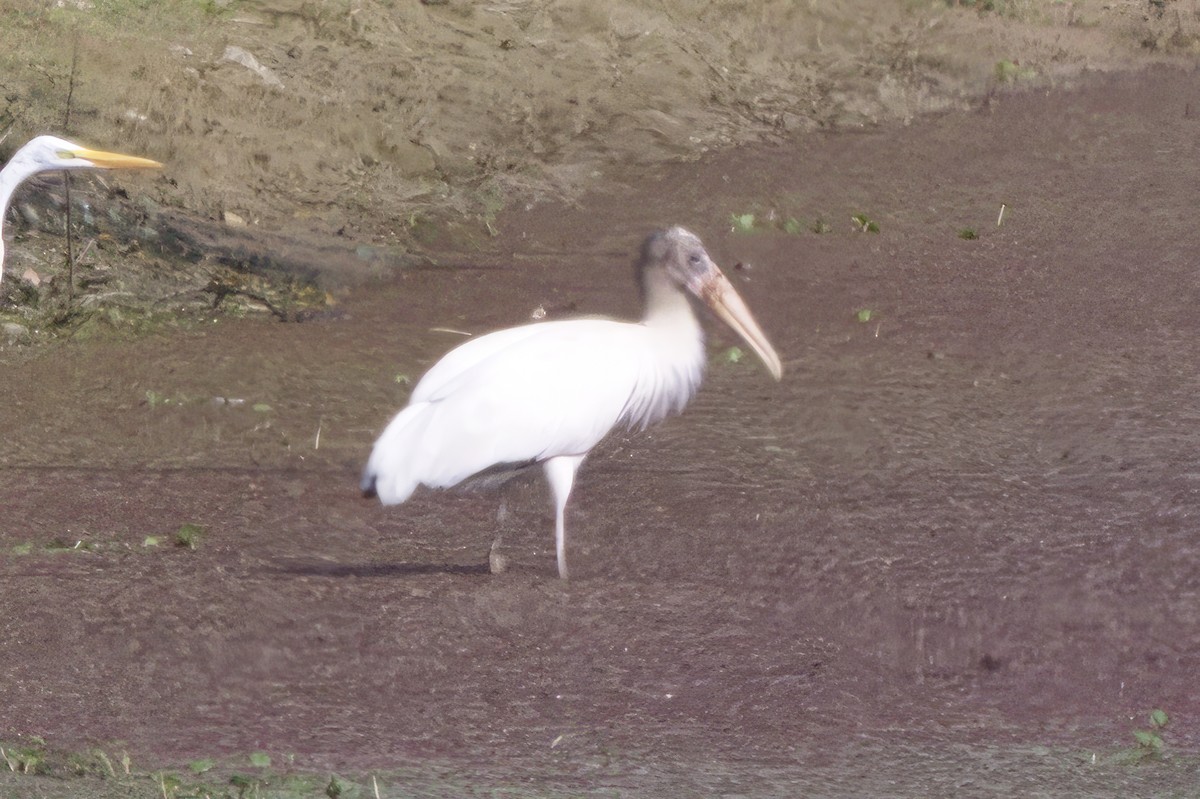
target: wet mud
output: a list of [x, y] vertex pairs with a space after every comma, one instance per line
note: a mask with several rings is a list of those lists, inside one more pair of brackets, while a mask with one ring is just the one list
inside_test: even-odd
[[[1199, 513], [1194, 191], [1199, 182], [1200, 80], [1194, 72], [1163, 69], [1087, 80], [1072, 90], [998, 94], [967, 112], [851, 135], [812, 136], [624, 174], [617, 189], [500, 213], [494, 246], [349, 292], [337, 316], [295, 325], [226, 319], [139, 338], [1, 351], [4, 450], [0, 455], [0, 674], [7, 689], [0, 729], [68, 748], [121, 740], [139, 759], [169, 764], [259, 750], [293, 754], [304, 768], [371, 771], [420, 796], [508, 790], [543, 795], [702, 796], [1161, 795], [1191, 790], [1200, 725], [1197, 524]], [[671, 222], [694, 228], [728, 270], [785, 361], [779, 385], [752, 362], [727, 358], [732, 339], [712, 325], [710, 376], [687, 413], [643, 434], [610, 438], [585, 463], [569, 511], [573, 581], [555, 579], [550, 498], [537, 477], [483, 493], [423, 493], [389, 510], [359, 497], [355, 479], [372, 441], [422, 371], [462, 336], [527, 321], [535, 311], [636, 315], [629, 264], [644, 231]], [[1152, 707], [1167, 709], [1172, 761], [1134, 768], [1115, 759]], [[205, 528], [194, 551], [169, 542], [185, 522]], [[498, 535], [511, 569], [487, 574], [488, 550]], [[730, 215], [753, 213], [759, 230], [734, 231]]]

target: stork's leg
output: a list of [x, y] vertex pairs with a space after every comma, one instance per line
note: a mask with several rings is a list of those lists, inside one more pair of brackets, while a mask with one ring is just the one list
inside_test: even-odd
[[558, 569], [560, 578], [567, 579], [568, 575], [565, 546], [566, 545], [564, 524], [565, 510], [577, 470], [584, 460], [585, 455], [556, 456], [545, 461], [544, 466], [546, 476], [554, 496], [556, 512], [556, 544]]

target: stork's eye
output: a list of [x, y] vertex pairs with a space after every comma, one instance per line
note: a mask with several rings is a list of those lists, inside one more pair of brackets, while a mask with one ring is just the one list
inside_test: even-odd
[[688, 262], [691, 266], [695, 267], [699, 267], [702, 263], [702, 259], [700, 255], [694, 253], [688, 256]]

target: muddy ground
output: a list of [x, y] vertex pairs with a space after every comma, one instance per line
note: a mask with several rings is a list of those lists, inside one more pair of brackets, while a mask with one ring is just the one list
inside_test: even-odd
[[[0, 495], [0, 677], [5, 688], [0, 737], [11, 752], [47, 744], [50, 776], [3, 775], [0, 792], [11, 796], [162, 795], [153, 779], [73, 776], [72, 752], [103, 774], [94, 746], [141, 774], [211, 758], [219, 765], [198, 779], [226, 791], [229, 771], [251, 772], [263, 790], [307, 774], [319, 796], [331, 771], [386, 796], [1188, 796], [1197, 790], [1200, 739], [1197, 419], [1194, 191], [1200, 180], [1200, 74], [1175, 64], [960, 96], [957, 108], [859, 128], [797, 129], [691, 160], [608, 166], [589, 189], [511, 203], [477, 218], [495, 231], [389, 276], [344, 281], [335, 306], [301, 324], [195, 315], [136, 334], [120, 327], [101, 339], [60, 338], [0, 350], [3, 443]], [[373, 438], [421, 371], [462, 336], [528, 320], [534, 312], [637, 314], [628, 263], [647, 229], [676, 221], [695, 229], [729, 270], [786, 363], [782, 383], [724, 355], [732, 340], [713, 325], [710, 376], [688, 413], [644, 434], [613, 437], [584, 466], [570, 511], [574, 581], [555, 579], [549, 497], [536, 478], [491, 493], [423, 494], [391, 510], [359, 498], [355, 478]], [[1133, 736], [1154, 707], [1168, 711], [1163, 758], [1139, 758]], [[120, 180], [131, 192], [212, 192], [187, 166], [156, 181]], [[978, 30], [1034, 23], [953, 10]], [[491, 576], [487, 553], [498, 533], [511, 569]], [[159, 198], [170, 212], [202, 218], [202, 201]], [[194, 550], [172, 544], [183, 524], [204, 528]], [[288, 199], [250, 193], [280, 222]], [[731, 214], [756, 214], [753, 232], [732, 230]], [[271, 770], [248, 767], [249, 752], [269, 753]], [[124, 148], [160, 156], [151, 135]], [[855, 214], [876, 222], [878, 234], [854, 229]]]

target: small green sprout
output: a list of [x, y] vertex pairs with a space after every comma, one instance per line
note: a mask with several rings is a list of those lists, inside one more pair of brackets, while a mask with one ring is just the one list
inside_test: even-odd
[[1117, 762], [1136, 764], [1145, 762], [1162, 760], [1165, 756], [1166, 747], [1162, 733], [1170, 720], [1168, 714], [1160, 709], [1155, 709], [1148, 715], [1149, 729], [1133, 729], [1132, 734], [1136, 746], [1118, 752], [1114, 758]]
[[1018, 61], [1002, 60], [995, 63], [994, 75], [998, 83], [1013, 82], [1036, 77], [1036, 71], [1030, 68], [1022, 67]]
[[731, 214], [731, 221], [732, 229], [737, 232], [748, 233], [754, 230], [756, 222], [756, 216], [752, 213], [747, 213], [743, 214]]
[[978, 236], [975, 230], [971, 228], [963, 228], [958, 231], [958, 237], [965, 240], [974, 240], [978, 238]]
[[877, 223], [872, 220], [863, 213], [852, 215], [851, 219], [856, 228], [859, 232], [875, 233], [879, 233], [880, 229]]
[[736, 364], [741, 362], [744, 356], [744, 352], [737, 346], [731, 346], [724, 354], [724, 360], [729, 363]]
[[189, 768], [193, 774], [200, 775], [210, 770], [216, 766], [216, 761], [210, 758], [203, 758], [189, 762]]
[[152, 409], [162, 405], [170, 404], [171, 400], [170, 398], [153, 390], [146, 390], [145, 395], [146, 402]]
[[1160, 731], [1164, 729], [1169, 721], [1168, 715], [1162, 709], [1155, 709], [1148, 715], [1150, 729], [1136, 729], [1132, 732], [1142, 759], [1161, 759], [1165, 745]]
[[249, 759], [252, 765], [259, 768], [269, 768], [271, 764], [271, 758], [268, 753], [260, 752], [254, 752], [249, 755]]
[[782, 224], [782, 228], [784, 232], [793, 235], [795, 235], [803, 232], [804, 228], [803, 224], [797, 219], [794, 217], [787, 217]]
[[191, 523], [185, 523], [177, 531], [174, 538], [176, 546], [191, 550], [195, 550], [204, 532], [203, 528], [199, 525]]
[[182, 784], [181, 780], [176, 776], [168, 773], [164, 771], [160, 771], [155, 775], [162, 795], [164, 799], [168, 799], [175, 796], [179, 790]]
[[873, 318], [874, 312], [870, 309], [865, 308], [858, 311], [857, 310], [856, 317], [859, 323], [868, 323]]

